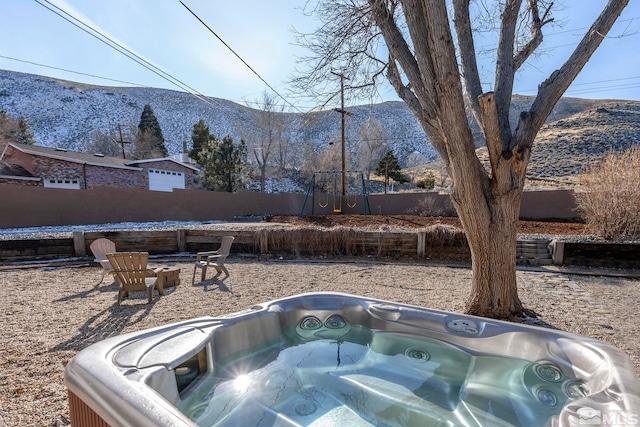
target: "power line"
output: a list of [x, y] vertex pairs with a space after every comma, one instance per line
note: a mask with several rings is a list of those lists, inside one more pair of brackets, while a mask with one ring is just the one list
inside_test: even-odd
[[[147, 85], [110, 78], [82, 72], [59, 67], [52, 66], [36, 62], [0, 55], [0, 58], [26, 63], [38, 66], [57, 70], [91, 77], [104, 80], [122, 83], [144, 88], [154, 88]], [[223, 108], [232, 115], [246, 123], [250, 123], [252, 127], [260, 131], [265, 130], [257, 124], [245, 121], [245, 117], [243, 117], [233, 110], [229, 110], [221, 105], [215, 105], [215, 103], [208, 103], [214, 107], [217, 106]], [[300, 128], [300, 132], [303, 132], [305, 128], [309, 127], [312, 120], [304, 120]], [[246, 102], [246, 104], [253, 104], [257, 108], [262, 105], [258, 102]], [[288, 114], [284, 112], [280, 112], [276, 114]]]
[[[588, 30], [591, 27], [582, 27], [573, 29], [544, 34], [544, 38], [570, 33], [574, 33], [580, 31]], [[491, 52], [497, 50], [497, 47], [495, 47], [495, 42], [490, 44], [486, 44], [477, 48], [481, 51]], [[545, 49], [552, 50], [560, 47], [571, 46], [575, 46], [575, 43], [566, 44], [553, 46], [544, 47]], [[617, 20], [616, 23], [617, 24], [625, 22], [632, 22], [636, 20], [640, 19], [640, 17], [633, 17], [622, 20]], [[624, 37], [628, 37], [633, 35], [637, 33], [637, 31], [632, 33], [624, 36]], [[584, 37], [580, 34], [573, 34], [573, 36], [578, 37]], [[615, 37], [607, 35], [608, 38]]]
[[202, 101], [207, 103], [213, 105], [206, 97], [176, 78], [150, 63], [125, 47], [119, 44], [97, 30], [73, 16], [59, 7], [53, 4], [48, 0], [43, 0], [62, 13], [62, 14], [42, 3], [38, 0], [33, 0], [37, 3], [98, 40], [102, 42], [111, 48], [124, 55], [151, 71], [157, 75], [183, 90], [191, 94]]
[[586, 88], [575, 90], [570, 90], [566, 92], [569, 95], [581, 94], [592, 93], [596, 93], [601, 92], [607, 90], [607, 91], [616, 90], [623, 90], [632, 89], [640, 87], [640, 84], [625, 84], [619, 85], [606, 86], [594, 88]]
[[[589, 82], [574, 83], [570, 86], [572, 90], [569, 90], [565, 93], [583, 93], [596, 92], [607, 89], [612, 88], [634, 88], [639, 86], [640, 84], [631, 84], [612, 86], [603, 86], [588, 88], [581, 88], [575, 89], [576, 86], [585, 86], [597, 84], [618, 82], [622, 81], [631, 80], [635, 80], [640, 79], [640, 76], [632, 76], [634, 77], [629, 77], [614, 79], [601, 80]], [[538, 88], [534, 89], [529, 89], [517, 91], [520, 93], [533, 92], [537, 92]]]
[[180, 0], [180, 3], [202, 24], [231, 52], [272, 91], [289, 105], [302, 114], [304, 112], [294, 105], [285, 98], [277, 91], [258, 73], [237, 53], [211, 28], [183, 2]]
[[[547, 34], [546, 36], [551, 36], [569, 33], [572, 33], [578, 31], [588, 30], [590, 27], [586, 26], [584, 27], [576, 28], [574, 29], [555, 32]], [[622, 23], [625, 22], [631, 22], [635, 20], [640, 19], [640, 17], [630, 17], [632, 18], [628, 18], [620, 20], [616, 20], [616, 24]]]
[[[51, 5], [74, 20], [69, 19], [51, 8], [43, 4], [38, 0], [33, 0], [40, 5], [64, 19], [68, 22], [92, 36], [116, 51], [139, 64], [188, 93], [211, 106], [216, 106], [221, 108], [227, 110], [225, 106], [221, 104], [214, 99], [209, 99], [204, 95], [156, 66], [150, 63], [125, 47], [114, 41], [109, 37], [100, 32], [89, 25], [74, 17], [67, 12], [55, 5]], [[264, 130], [255, 123], [248, 122], [252, 126], [258, 130]], [[240, 116], [237, 112], [230, 113], [241, 119], [246, 123], [245, 118]], [[72, 21], [76, 21], [82, 25], [81, 26]], [[49, 0], [43, 0], [50, 4]], [[96, 34], [100, 35], [102, 38], [98, 37]]]
[[26, 60], [0, 55], [0, 58], [2, 58], [15, 61], [43, 67], [57, 70], [86, 76], [106, 80], [135, 86], [144, 87], [150, 87], [145, 85], [126, 81], [104, 77], [96, 75], [80, 72], [58, 67], [43, 64]]

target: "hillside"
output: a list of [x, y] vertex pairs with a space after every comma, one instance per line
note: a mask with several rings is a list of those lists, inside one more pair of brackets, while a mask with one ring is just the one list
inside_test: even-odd
[[619, 151], [640, 143], [640, 102], [613, 101], [599, 102], [597, 106], [578, 112], [563, 119], [549, 123], [543, 127], [537, 137], [532, 156], [531, 166], [528, 171], [531, 177], [540, 178], [550, 178], [556, 176], [574, 175], [584, 166], [593, 162], [612, 151]]
[[[575, 182], [575, 176], [584, 167], [598, 161], [612, 151], [620, 151], [640, 143], [640, 102], [630, 101], [591, 101], [597, 105], [585, 105], [585, 109], [566, 116], [561, 119], [549, 122], [543, 126], [536, 139], [527, 173], [528, 184], [544, 187], [571, 187]], [[476, 151], [488, 169], [489, 165], [486, 147], [481, 147]]]
[[[527, 188], [543, 188], [572, 187], [575, 183], [575, 176], [584, 167], [598, 161], [612, 151], [620, 151], [640, 143], [640, 102], [616, 100], [588, 100], [573, 98], [563, 98], [557, 105], [548, 121], [540, 130], [533, 147], [531, 159], [527, 171]], [[442, 176], [443, 165], [441, 161], [437, 160], [410, 169], [410, 173], [416, 178], [431, 173], [436, 177], [436, 186], [447, 182], [446, 176]], [[488, 171], [489, 161], [486, 147], [482, 146], [475, 151]], [[524, 97], [514, 97], [516, 104], [522, 102]], [[521, 109], [527, 105], [522, 103], [517, 107]]]
[[[259, 129], [255, 110], [227, 100], [210, 98], [205, 102], [188, 93], [150, 88], [93, 86], [34, 75], [0, 70], [0, 108], [15, 118], [25, 116], [29, 120], [38, 145], [81, 151], [95, 129], [107, 134], [115, 131], [119, 126], [137, 125], [145, 103], [151, 105], [160, 123], [170, 155], [183, 152], [183, 141], [189, 148], [192, 126], [202, 118], [217, 137], [230, 135], [237, 140], [244, 138], [249, 144]], [[565, 185], [585, 165], [597, 160], [610, 151], [624, 149], [640, 141], [640, 101], [610, 101], [561, 98], [537, 138], [528, 172], [529, 179], [552, 185]], [[388, 134], [389, 144], [403, 166], [423, 164], [409, 171], [416, 179], [429, 170], [438, 170], [437, 156], [412, 114], [403, 102], [386, 102], [381, 104], [346, 107], [350, 114], [346, 121], [347, 150], [351, 149], [350, 141], [359, 141], [362, 129], [370, 118], [379, 121]], [[295, 144], [310, 143], [316, 153], [327, 146], [329, 141], [338, 139], [340, 132], [340, 114], [329, 110], [312, 113], [284, 113], [292, 120], [286, 132]], [[520, 112], [528, 108], [533, 98], [515, 95], [511, 115], [514, 126]], [[486, 148], [478, 148], [479, 157], [486, 159]], [[302, 156], [303, 150], [297, 147], [293, 155]], [[478, 137], [480, 132], [477, 126], [472, 129]], [[300, 159], [293, 158], [294, 165]]]
[[[0, 70], [0, 110], [5, 110], [13, 119], [24, 115], [29, 121], [38, 145], [80, 151], [90, 137], [92, 131], [97, 130], [107, 134], [116, 130], [119, 124], [124, 127], [130, 124], [137, 126], [145, 104], [150, 104], [160, 124], [169, 154], [182, 153], [184, 140], [190, 147], [192, 127], [202, 118], [208, 126], [212, 134], [218, 137], [230, 135], [236, 140], [252, 138], [250, 133], [258, 130], [254, 109], [226, 100], [211, 97], [205, 102], [188, 93], [163, 89], [128, 87], [107, 87], [93, 86], [28, 74]], [[436, 155], [432, 147], [427, 143], [423, 132], [404, 104], [399, 101], [373, 105], [348, 107], [349, 113], [346, 129], [347, 140], [358, 141], [363, 124], [371, 117], [379, 121], [386, 130], [394, 149], [404, 161], [409, 153], [418, 152], [425, 159], [434, 159]], [[340, 114], [330, 110], [307, 114], [287, 113], [294, 118], [287, 131], [292, 140], [298, 142], [311, 142], [315, 148], [326, 147], [330, 140], [336, 140], [340, 134]]]

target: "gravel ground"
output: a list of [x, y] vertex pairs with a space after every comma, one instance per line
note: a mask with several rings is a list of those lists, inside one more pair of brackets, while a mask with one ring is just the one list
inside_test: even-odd
[[[205, 315], [217, 315], [239, 311], [257, 303], [310, 291], [336, 291], [457, 312], [461, 312], [469, 291], [471, 272], [467, 267], [367, 259], [315, 260], [267, 260], [234, 254], [227, 262], [230, 278], [191, 285], [192, 263], [153, 259], [151, 266], [172, 265], [181, 268], [181, 284], [147, 305], [144, 293], [134, 293], [119, 306], [116, 302], [117, 286], [106, 282], [96, 286], [101, 274], [99, 267], [91, 266], [4, 269], [0, 274], [0, 317], [2, 324], [0, 332], [0, 425], [15, 426], [63, 426], [69, 423], [68, 405], [63, 378], [65, 365], [77, 352], [98, 341], [120, 334]], [[518, 275], [520, 297], [525, 305], [538, 313], [543, 321], [553, 327], [607, 341], [629, 354], [636, 370], [640, 372], [640, 350], [637, 345], [640, 334], [640, 291], [637, 280], [593, 275], [569, 275], [551, 271], [519, 270]]]

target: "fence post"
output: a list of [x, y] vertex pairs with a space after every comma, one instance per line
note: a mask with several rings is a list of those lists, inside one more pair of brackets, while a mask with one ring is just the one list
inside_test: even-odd
[[177, 232], [177, 240], [178, 252], [181, 253], [186, 252], [186, 229], [178, 229]]
[[260, 250], [260, 254], [267, 254], [268, 252], [268, 237], [269, 233], [267, 229], [262, 229], [261, 231], [260, 229], [259, 240]]
[[85, 242], [84, 231], [73, 231], [73, 235], [74, 251], [76, 257], [83, 257], [87, 255]]
[[426, 233], [425, 231], [421, 231], [417, 233], [417, 255], [420, 256], [425, 256], [426, 248]]
[[565, 242], [554, 239], [550, 243], [552, 254], [552, 261], [554, 265], [564, 265], [564, 246]]

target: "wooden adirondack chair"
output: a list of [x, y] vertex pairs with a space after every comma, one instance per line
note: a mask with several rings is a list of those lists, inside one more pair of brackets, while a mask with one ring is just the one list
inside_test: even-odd
[[193, 271], [192, 284], [195, 282], [195, 275], [198, 268], [202, 270], [201, 275], [201, 281], [205, 280], [207, 269], [210, 266], [214, 267], [217, 272], [216, 276], [223, 272], [225, 273], [225, 278], [229, 276], [229, 273], [224, 264], [230, 252], [230, 248], [233, 242], [234, 238], [233, 236], [224, 236], [222, 239], [221, 245], [219, 249], [214, 251], [198, 252], [196, 255], [196, 260]]
[[93, 241], [90, 246], [91, 251], [95, 257], [94, 261], [100, 264], [103, 269], [101, 278], [98, 285], [102, 282], [107, 274], [111, 274], [115, 276], [115, 272], [114, 272], [110, 262], [105, 255], [108, 253], [116, 253], [116, 247], [114, 242], [108, 239], [104, 238], [100, 238]]
[[146, 291], [149, 304], [153, 300], [153, 291], [156, 285], [158, 279], [155, 271], [147, 268], [148, 258], [149, 254], [146, 252], [119, 252], [107, 254], [107, 257], [112, 266], [115, 273], [117, 275], [120, 286], [118, 294], [118, 305], [123, 299], [127, 297], [130, 291]]

